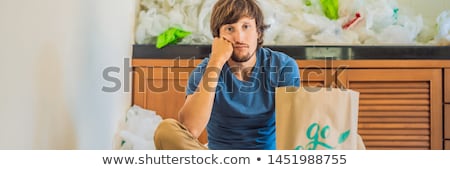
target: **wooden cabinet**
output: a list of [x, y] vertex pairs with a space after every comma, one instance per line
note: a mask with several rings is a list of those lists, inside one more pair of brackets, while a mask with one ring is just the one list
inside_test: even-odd
[[350, 69], [343, 72], [343, 80], [339, 80], [345, 88], [351, 89], [360, 92], [359, 121], [359, 133], [363, 139], [367, 149], [443, 149], [442, 136], [442, 73], [441, 69]]
[[334, 81], [331, 77], [331, 74], [335, 71], [332, 69], [326, 69], [312, 68], [309, 68], [305, 69], [300, 69], [301, 85], [301, 86], [316, 87], [330, 87], [331, 85]]
[[447, 150], [450, 150], [450, 140], [445, 140], [445, 148], [443, 149]]
[[[450, 129], [445, 131], [443, 122], [445, 122], [446, 130], [450, 128], [450, 116], [445, 116], [443, 109], [444, 99], [449, 103], [450, 71], [443, 68], [450, 68], [450, 61], [420, 61], [364, 60], [336, 61], [332, 62], [317, 60], [296, 60], [299, 66], [302, 86], [337, 87], [348, 88], [360, 92], [359, 123], [359, 132], [363, 139], [367, 149], [440, 149], [449, 148]], [[174, 60], [152, 59], [133, 59], [133, 104], [155, 111], [164, 118], [178, 118], [178, 111], [184, 103], [186, 85], [190, 73], [202, 60]], [[199, 140], [203, 143], [207, 143], [207, 135], [204, 131]], [[450, 108], [446, 104], [445, 113], [449, 115]], [[449, 140], [444, 141], [444, 132], [445, 138]]]

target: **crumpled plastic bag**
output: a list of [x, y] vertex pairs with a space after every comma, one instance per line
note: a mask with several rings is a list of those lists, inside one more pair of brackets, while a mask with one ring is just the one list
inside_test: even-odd
[[[436, 36], [432, 30], [438, 29], [432, 28], [425, 33], [422, 18], [415, 14], [405, 13], [406, 6], [399, 7], [397, 0], [300, 0], [296, 1], [286, 0], [265, 0], [258, 2], [264, 14], [266, 24], [270, 25], [264, 36], [264, 43], [268, 45], [300, 45], [322, 43], [337, 43], [341, 42], [357, 44], [383, 44], [396, 43], [407, 44], [434, 39], [440, 41], [449, 40], [442, 35]], [[137, 44], [156, 44], [157, 37], [167, 29], [173, 27], [180, 28], [192, 34], [180, 40], [177, 44], [210, 44], [213, 39], [210, 30], [210, 15], [213, 6], [218, 0], [141, 0], [142, 11], [140, 12], [135, 34]], [[360, 18], [355, 19], [356, 13], [360, 13]], [[344, 30], [336, 28], [346, 26]], [[440, 28], [445, 29], [444, 23]]]
[[141, 11], [139, 14], [138, 24], [136, 30], [135, 34], [136, 36], [136, 42], [139, 44], [146, 44], [155, 43], [158, 35], [166, 30], [170, 24], [169, 21], [170, 21], [168, 17], [162, 14], [160, 14], [156, 8], [151, 8], [153, 9], [149, 9], [146, 11]]
[[141, 11], [140, 11], [135, 34], [137, 44], [157, 44], [157, 37], [162, 33], [172, 27], [181, 28], [185, 31], [193, 33], [192, 34], [182, 39], [177, 43], [182, 44], [206, 44], [212, 42], [212, 36], [209, 30], [209, 20], [212, 7], [216, 1], [214, 0], [141, 0], [140, 4], [141, 6]]
[[367, 23], [368, 28], [374, 30], [375, 32], [379, 32], [385, 28], [389, 26], [394, 25], [396, 21], [394, 15], [395, 17], [395, 9], [397, 9], [399, 5], [394, 2], [396, 1], [386, 0], [366, 0], [364, 3], [363, 13], [362, 15], [367, 19]]
[[338, 25], [334, 25], [336, 26], [328, 27], [319, 33], [318, 34], [312, 35], [312, 39], [316, 42], [320, 44], [346, 44], [344, 45], [359, 44], [358, 37], [355, 32], [344, 30]]
[[[301, 8], [297, 8], [297, 10], [294, 10], [298, 13], [305, 13], [317, 15], [324, 16], [324, 11], [321, 4], [320, 0], [307, 0], [305, 1], [304, 1]], [[286, 6], [290, 6], [292, 5], [286, 4]]]
[[423, 28], [423, 19], [421, 15], [417, 15], [412, 13], [407, 7], [399, 8], [395, 1], [381, 0], [372, 0], [371, 3], [372, 6], [368, 6], [366, 10], [368, 12], [368, 16], [369, 27], [374, 31], [376, 35], [370, 39], [366, 40], [368, 44], [407, 44], [411, 45], [417, 44], [416, 38]]
[[289, 33], [287, 34], [279, 34], [275, 40], [277, 43], [278, 41], [277, 45], [287, 45], [298, 44], [302, 44], [309, 40], [308, 39], [301, 30], [296, 29], [290, 26], [288, 26], [283, 29], [283, 30]]
[[302, 42], [300, 39], [294, 39], [298, 32], [293, 32], [288, 28], [292, 28], [289, 24], [296, 22], [295, 16], [293, 14], [292, 10], [296, 10], [296, 8], [302, 5], [301, 2], [291, 2], [291, 8], [286, 8], [286, 5], [283, 3], [288, 3], [285, 1], [278, 1], [280, 2], [272, 1], [259, 1], [260, 7], [264, 12], [265, 20], [265, 24], [270, 25], [269, 30], [268, 28], [264, 34], [264, 44], [283, 44], [300, 42], [294, 40], [299, 40]]
[[158, 36], [156, 46], [158, 48], [162, 48], [170, 44], [175, 44], [181, 41], [182, 39], [191, 34], [191, 32], [185, 31], [181, 29], [172, 27], [173, 28], [170, 28]]
[[156, 128], [163, 119], [153, 111], [142, 108], [136, 105], [134, 105], [127, 111], [126, 116], [126, 123], [125, 128], [119, 131], [119, 135], [122, 139], [120, 149], [131, 150], [155, 150], [154, 139], [154, 133]]
[[444, 11], [437, 17], [436, 21], [438, 25], [438, 31], [435, 37], [435, 40], [437, 44], [442, 45], [450, 45], [450, 10], [446, 10], [448, 11]]
[[417, 37], [423, 28], [423, 21], [422, 16], [414, 14], [406, 7], [399, 8], [397, 1], [387, 0], [365, 0], [359, 5], [360, 9], [358, 10], [361, 14], [362, 19], [354, 26], [350, 30], [354, 31], [358, 36], [361, 44], [417, 44]]
[[[183, 3], [182, 11], [185, 11], [185, 21], [188, 26], [192, 26], [192, 34], [182, 40], [179, 44], [207, 44], [212, 42], [213, 38], [210, 29], [210, 18], [212, 10], [212, 7], [216, 1], [212, 0], [189, 0]], [[198, 5], [184, 5], [187, 4], [192, 4], [195, 3]]]
[[332, 20], [337, 20], [339, 17], [339, 13], [338, 15], [339, 9], [339, 1], [337, 0], [320, 0], [320, 3], [322, 7], [323, 13], [324, 11], [325, 16]]

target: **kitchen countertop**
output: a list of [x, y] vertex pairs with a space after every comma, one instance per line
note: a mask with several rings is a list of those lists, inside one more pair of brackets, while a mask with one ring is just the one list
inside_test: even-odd
[[[328, 59], [339, 60], [366, 60], [407, 59], [416, 59], [437, 60], [450, 59], [450, 46], [428, 46], [424, 45], [410, 46], [403, 45], [391, 46], [331, 46], [319, 45], [297, 46], [274, 46], [266, 45], [263, 47], [267, 47], [273, 50], [283, 52], [295, 59], [306, 60]], [[194, 58], [201, 59], [209, 56], [211, 45], [170, 45], [158, 50], [154, 45], [133, 45], [133, 50], [132, 59], [173, 59], [177, 58], [184, 59], [190, 59]]]

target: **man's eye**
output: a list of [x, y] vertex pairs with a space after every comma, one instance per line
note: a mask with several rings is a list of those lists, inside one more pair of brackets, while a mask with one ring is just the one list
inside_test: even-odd
[[244, 25], [243, 28], [245, 29], [247, 29], [251, 26], [247, 25]]
[[233, 30], [233, 28], [231, 27], [227, 27], [226, 30], [230, 32], [234, 31]]

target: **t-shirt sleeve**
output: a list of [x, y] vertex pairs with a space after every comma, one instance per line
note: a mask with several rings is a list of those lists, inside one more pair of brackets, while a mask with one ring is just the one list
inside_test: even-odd
[[186, 96], [187, 96], [194, 93], [196, 90], [200, 81], [201, 81], [202, 77], [204, 73], [209, 60], [209, 58], [204, 58], [206, 59], [203, 59], [202, 63], [201, 63], [191, 72], [186, 89]]
[[281, 70], [280, 71], [280, 80], [278, 84], [278, 87], [290, 86], [294, 86], [299, 87], [300, 85], [300, 79], [299, 68], [295, 60], [292, 58], [286, 55], [283, 59], [283, 66]]

